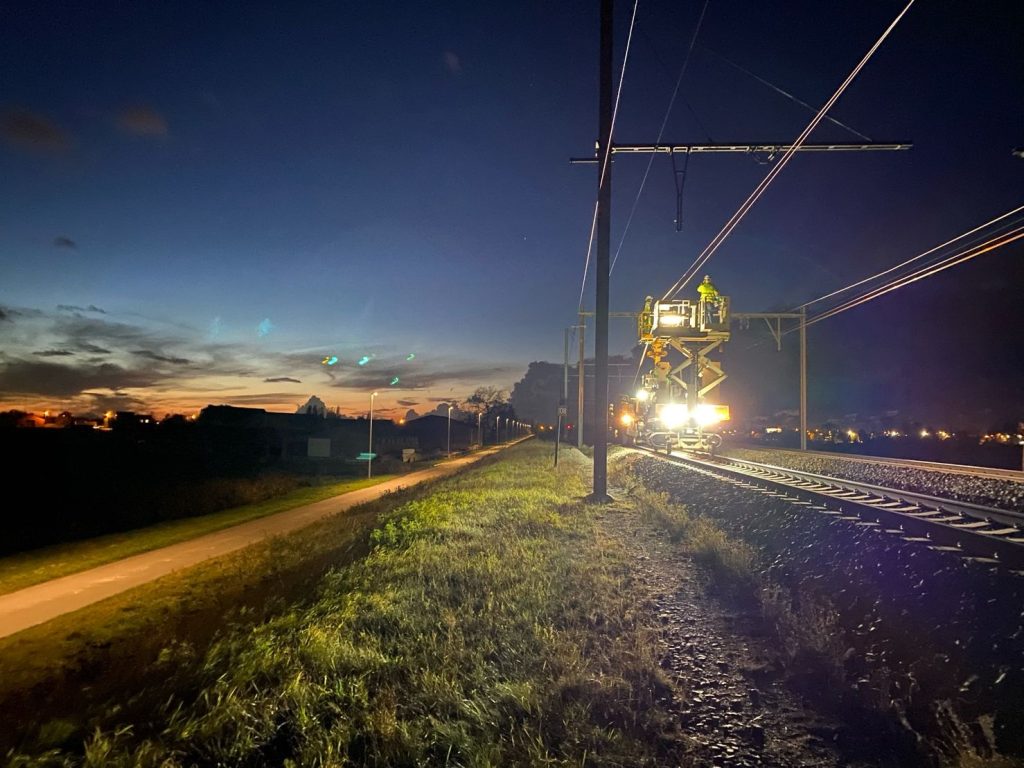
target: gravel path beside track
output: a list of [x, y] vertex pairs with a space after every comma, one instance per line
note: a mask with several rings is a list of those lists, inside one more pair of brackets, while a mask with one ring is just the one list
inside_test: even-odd
[[663, 667], [686, 690], [682, 700], [674, 702], [684, 733], [695, 745], [692, 755], [695, 768], [726, 766], [733, 768], [826, 768], [859, 765], [843, 760], [836, 747], [845, 730], [838, 724], [815, 714], [783, 686], [773, 668], [768, 641], [760, 633], [760, 616], [722, 604], [708, 595], [703, 580], [690, 558], [667, 540], [666, 534], [641, 521], [635, 514], [612, 508], [602, 518], [603, 531], [631, 553], [637, 581], [649, 591], [663, 626]]
[[257, 519], [225, 529], [29, 587], [0, 596], [0, 637], [5, 637], [108, 598], [176, 571], [233, 552], [260, 541], [285, 534], [379, 497], [386, 493], [451, 474], [502, 449], [497, 447], [454, 459], [375, 485]]

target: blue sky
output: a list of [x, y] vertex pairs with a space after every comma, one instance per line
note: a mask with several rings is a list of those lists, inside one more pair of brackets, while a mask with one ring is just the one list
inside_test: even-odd
[[[591, 150], [596, 129], [596, 3], [463, 4], [113, 4], [17, 3], [7, 6], [0, 30], [0, 178], [0, 350], [0, 399], [11, 405], [85, 408], [116, 404], [189, 411], [215, 401], [289, 409], [313, 394], [355, 413], [371, 388], [390, 389], [379, 404], [405, 414], [405, 403], [464, 396], [480, 385], [512, 386], [531, 360], [561, 358], [561, 329], [574, 320], [594, 194], [594, 169], [566, 162]], [[785, 308], [913, 254], [1024, 202], [1024, 162], [1009, 153], [1021, 140], [1023, 58], [1012, 37], [1023, 13], [1012, 4], [952, 3], [916, 6], [836, 108], [836, 116], [876, 139], [913, 139], [911, 154], [799, 156], [707, 268], [738, 309]], [[688, 140], [792, 139], [811, 115], [720, 60], [726, 56], [813, 104], [823, 102], [898, 10], [901, 3], [790, 3], [769, 10], [763, 3], [713, 0], [666, 137]], [[631, 309], [670, 285], [768, 169], [748, 157], [693, 159], [684, 190], [685, 229], [677, 234], [671, 171], [656, 162], [613, 277], [612, 308]], [[812, 342], [829, 349], [850, 333], [872, 342], [855, 345], [873, 367], [938, 365], [939, 351], [910, 355], [885, 341], [910, 301], [942, 349], [944, 306], [971, 279], [1004, 317], [972, 317], [975, 337], [1021, 319], [1003, 281], [985, 289], [991, 266], [940, 278], [853, 320], [854, 312], [816, 328]], [[702, 4], [642, 3], [616, 131], [619, 141], [653, 140]], [[628, 158], [616, 162], [613, 242], [618, 244], [645, 162]], [[962, 349], [964, 371], [950, 386], [966, 387], [984, 359], [1024, 349]], [[850, 411], [876, 385], [850, 368]], [[995, 385], [991, 397], [1010, 410], [1021, 405], [1021, 389]], [[613, 327], [612, 352], [627, 352], [632, 340], [626, 323]], [[737, 380], [733, 395], [752, 409], [776, 406], [745, 391]], [[1020, 248], [991, 258], [1019, 278]], [[617, 36], [620, 56], [631, 5], [619, 2]], [[319, 361], [333, 352], [342, 361], [328, 372]], [[831, 125], [814, 138], [848, 139]]]

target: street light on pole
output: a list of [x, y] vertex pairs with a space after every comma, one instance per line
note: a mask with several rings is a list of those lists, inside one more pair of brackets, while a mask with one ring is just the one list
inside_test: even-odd
[[379, 393], [375, 391], [370, 394], [369, 428], [369, 440], [367, 464], [367, 476], [369, 480], [372, 476], [372, 465], [373, 443], [373, 407], [374, 399]]
[[478, 413], [478, 442], [481, 448], [483, 446], [482, 429], [482, 411]]
[[451, 417], [453, 406], [449, 404], [448, 409], [447, 439], [447, 455], [449, 459], [451, 455]]
[[500, 424], [501, 418], [499, 415], [496, 419], [496, 431], [495, 444], [500, 443]]

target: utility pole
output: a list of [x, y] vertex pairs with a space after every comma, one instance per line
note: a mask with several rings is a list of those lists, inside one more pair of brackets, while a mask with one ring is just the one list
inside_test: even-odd
[[806, 343], [806, 307], [801, 307], [800, 330], [800, 450], [807, 451], [807, 366]]
[[569, 351], [569, 334], [572, 327], [566, 327], [564, 330], [564, 353], [563, 376], [562, 400], [563, 404], [567, 401], [568, 391], [568, 373]]
[[577, 434], [577, 448], [582, 450], [583, 444], [584, 391], [584, 382], [585, 330], [585, 322], [581, 316], [579, 324], [578, 381]]
[[[593, 442], [594, 448], [593, 501], [599, 503], [607, 502], [607, 464], [608, 350], [611, 198], [612, 165], [611, 161], [613, 101], [613, 0], [601, 0], [599, 68], [599, 144], [597, 229], [597, 253], [595, 265], [596, 290], [595, 309], [595, 344], [594, 431]], [[581, 383], [583, 378], [581, 365]]]

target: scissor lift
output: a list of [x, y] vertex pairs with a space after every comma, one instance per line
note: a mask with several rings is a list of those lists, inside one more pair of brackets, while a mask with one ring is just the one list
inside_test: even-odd
[[[727, 408], [704, 403], [704, 397], [727, 378], [719, 363], [708, 356], [730, 338], [729, 298], [715, 292], [711, 296], [703, 295], [697, 300], [656, 300], [648, 296], [638, 319], [638, 338], [645, 346], [645, 356], [653, 361], [652, 371], [644, 376], [643, 387], [636, 400], [635, 434], [638, 440], [669, 451], [676, 447], [711, 452], [722, 442], [718, 434], [705, 431], [706, 424], [729, 417]], [[680, 353], [681, 360], [674, 364], [672, 351]]]

